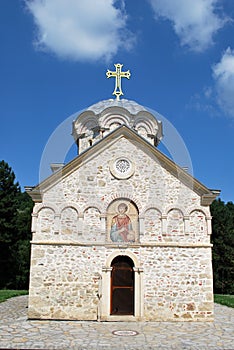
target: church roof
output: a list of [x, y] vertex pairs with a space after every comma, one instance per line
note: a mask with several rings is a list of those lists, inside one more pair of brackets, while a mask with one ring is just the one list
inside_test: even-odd
[[110, 99], [106, 100], [103, 100], [87, 108], [87, 110], [90, 110], [97, 114], [101, 113], [102, 111], [110, 107], [121, 107], [127, 109], [130, 113], [135, 115], [141, 111], [147, 111], [147, 109], [141, 105], [136, 102], [132, 100], [123, 99], [119, 100], [115, 99]]

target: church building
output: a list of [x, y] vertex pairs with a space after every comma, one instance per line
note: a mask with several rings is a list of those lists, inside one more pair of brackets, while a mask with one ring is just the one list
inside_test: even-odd
[[116, 64], [116, 72], [107, 71], [107, 77], [116, 77], [115, 99], [101, 101], [88, 108], [77, 116], [72, 125], [72, 134], [77, 145], [78, 156], [65, 165], [52, 166], [54, 172], [37, 186], [26, 188], [35, 203], [32, 216], [31, 261], [28, 318], [35, 319], [118, 321], [213, 321], [213, 294], [211, 227], [210, 205], [219, 192], [209, 189], [156, 148], [163, 137], [163, 125], [154, 114], [134, 101], [121, 99], [121, 77], [130, 78], [130, 72], [121, 72], [122, 65]]

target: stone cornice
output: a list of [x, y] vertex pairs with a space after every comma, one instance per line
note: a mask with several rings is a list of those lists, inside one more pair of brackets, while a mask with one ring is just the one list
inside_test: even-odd
[[209, 206], [216, 198], [220, 193], [220, 191], [215, 191], [215, 193], [206, 194], [202, 195], [201, 200], [201, 205], [204, 206]]
[[110, 243], [85, 243], [69, 241], [31, 241], [30, 243], [33, 245], [47, 245], [62, 246], [60, 245], [69, 246], [94, 247], [99, 247], [121, 249], [137, 248], [144, 247], [163, 247], [168, 248], [166, 247], [172, 248], [170, 247], [181, 248], [209, 248], [213, 247], [213, 244], [205, 243], [185, 243], [169, 242], [143, 243], [135, 244], [137, 243], [126, 245], [121, 245]]
[[27, 193], [32, 199], [35, 203], [41, 203], [42, 201], [42, 192], [39, 190], [35, 190], [34, 188], [30, 187], [25, 187], [25, 190]]

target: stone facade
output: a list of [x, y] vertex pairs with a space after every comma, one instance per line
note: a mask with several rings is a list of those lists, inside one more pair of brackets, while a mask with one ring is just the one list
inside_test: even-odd
[[[28, 317], [34, 319], [119, 320], [186, 321], [213, 320], [213, 287], [210, 238], [211, 230], [211, 221], [209, 203], [215, 198], [215, 194], [189, 175], [159, 151], [139, 133], [122, 124], [96, 143], [87, 143], [83, 152], [79, 156], [29, 192], [35, 202], [32, 218], [32, 245]], [[133, 293], [133, 312], [129, 314], [114, 314], [111, 303], [113, 297], [112, 280], [113, 262], [116, 257], [127, 257], [132, 260], [134, 278]], [[127, 214], [120, 214], [129, 222], [124, 226], [130, 228], [126, 235], [113, 230], [120, 210], [124, 210]], [[120, 111], [109, 107], [108, 113], [116, 116]], [[119, 208], [120, 203], [125, 209]]]

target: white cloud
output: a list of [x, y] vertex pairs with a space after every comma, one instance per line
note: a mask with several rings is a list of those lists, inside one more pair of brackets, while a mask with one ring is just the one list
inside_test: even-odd
[[117, 53], [120, 48], [128, 49], [132, 47], [134, 40], [133, 34], [127, 31], [127, 16], [124, 9], [124, 0], [120, 0], [120, 6], [117, 8], [116, 0], [53, 0], [25, 0], [27, 7], [33, 15], [37, 28], [37, 38], [35, 43], [38, 49], [46, 51], [52, 52], [61, 58], [70, 59], [76, 61], [81, 61], [88, 60], [93, 61], [101, 59], [109, 60]]
[[218, 30], [225, 24], [227, 20], [218, 16], [217, 7], [219, 0], [148, 0], [153, 8], [156, 20], [160, 17], [170, 20], [173, 24], [174, 31], [179, 37], [182, 45], [189, 47], [191, 50], [199, 52], [203, 51], [209, 47], [213, 42], [213, 37]]
[[212, 67], [213, 71], [213, 76], [215, 80], [215, 86], [217, 94], [218, 102], [221, 109], [229, 116], [234, 117], [234, 51], [229, 46], [224, 53], [219, 63], [216, 64]]

